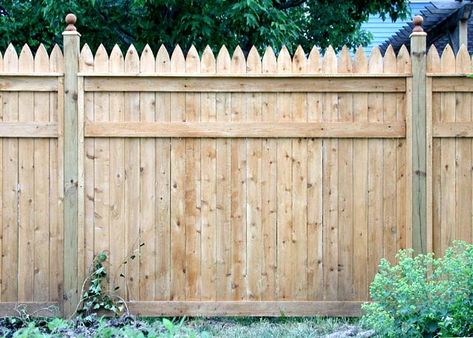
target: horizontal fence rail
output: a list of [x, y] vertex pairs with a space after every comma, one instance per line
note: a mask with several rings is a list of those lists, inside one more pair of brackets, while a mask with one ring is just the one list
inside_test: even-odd
[[60, 75], [52, 74], [54, 75], [22, 75], [2, 74], [0, 81], [0, 92], [20, 92], [18, 91], [27, 92], [54, 92], [58, 90], [58, 78]]
[[323, 123], [305, 122], [251, 122], [247, 123], [241, 122], [237, 123], [213, 122], [94, 122], [85, 124], [85, 137], [143, 137], [172, 138], [401, 138], [405, 137], [405, 124], [401, 122], [392, 123], [344, 122]]
[[296, 76], [275, 77], [264, 75], [258, 77], [236, 76], [199, 76], [195, 77], [185, 76], [164, 76], [160, 75], [150, 76], [121, 76], [114, 75], [101, 77], [85, 76], [84, 83], [84, 91], [89, 92], [184, 92], [240, 92], [244, 93], [253, 92], [286, 92], [290, 93], [305, 92], [336, 92], [340, 93], [345, 92], [351, 93], [356, 92], [405, 92], [406, 86], [405, 77], [359, 77], [320, 77]]

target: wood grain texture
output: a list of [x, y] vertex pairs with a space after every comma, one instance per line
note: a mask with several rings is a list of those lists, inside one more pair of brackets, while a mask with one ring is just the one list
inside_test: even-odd
[[213, 302], [209, 301], [205, 302], [130, 302], [129, 307], [132, 314], [139, 316], [181, 316], [185, 315], [194, 316], [257, 316], [280, 317], [282, 312], [286, 316], [292, 317], [303, 316], [332, 316], [337, 315], [351, 317], [356, 317], [361, 315], [361, 302], [327, 301], [225, 301]]
[[284, 92], [288, 93], [296, 92], [405, 92], [405, 77], [315, 77], [317, 78], [286, 76], [281, 78], [237, 76], [233, 77], [209, 77], [201, 76], [197, 77], [187, 76], [181, 78], [160, 76], [146, 77], [114, 77], [110, 76], [104, 77], [86, 77], [84, 87], [85, 91], [103, 92], [120, 91], [182, 92], [236, 92], [240, 93], [257, 92]]
[[85, 126], [85, 137], [108, 138], [128, 138], [132, 137], [139, 138], [145, 137], [168, 138], [282, 138], [399, 138], [405, 137], [405, 122], [392, 121], [387, 123], [379, 122], [346, 122], [240, 122], [236, 123], [230, 122], [148, 122], [88, 122]]

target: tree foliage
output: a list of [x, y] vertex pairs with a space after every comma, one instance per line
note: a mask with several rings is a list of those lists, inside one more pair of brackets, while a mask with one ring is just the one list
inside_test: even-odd
[[207, 44], [217, 50], [223, 43], [232, 49], [238, 44], [247, 52], [253, 44], [261, 49], [269, 45], [279, 49], [284, 44], [292, 51], [299, 44], [307, 50], [316, 45], [324, 48], [331, 44], [337, 49], [344, 45], [352, 47], [369, 43], [370, 34], [361, 29], [361, 24], [371, 14], [389, 15], [392, 19], [408, 15], [408, 0], [402, 0], [142, 0], [70, 0], [66, 1], [48, 0], [0, 0], [0, 50], [4, 50], [10, 42], [18, 46], [27, 43], [33, 48], [41, 43], [48, 47], [56, 43], [61, 44], [65, 13], [72, 12], [78, 16], [77, 28], [91, 48], [96, 48], [102, 42], [109, 51], [116, 42], [124, 48], [132, 43], [140, 50], [147, 43], [155, 50], [162, 44], [171, 47], [178, 43], [186, 50], [192, 43], [201, 51]]

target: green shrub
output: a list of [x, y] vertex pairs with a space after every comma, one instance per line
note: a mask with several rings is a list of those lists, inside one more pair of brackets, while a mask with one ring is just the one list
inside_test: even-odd
[[397, 254], [398, 264], [392, 265], [386, 260], [382, 260], [379, 267], [379, 271], [370, 287], [372, 302], [363, 305], [364, 316], [361, 323], [372, 328], [382, 337], [430, 337], [473, 336], [473, 245], [458, 241], [446, 251], [444, 258], [435, 259], [432, 254], [413, 256], [412, 250], [402, 250]]

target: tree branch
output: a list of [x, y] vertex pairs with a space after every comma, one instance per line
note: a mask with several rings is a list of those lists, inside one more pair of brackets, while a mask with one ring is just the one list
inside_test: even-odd
[[300, 6], [302, 4], [308, 0], [293, 0], [275, 1], [273, 0], [274, 7], [281, 10], [288, 9], [288, 8]]

